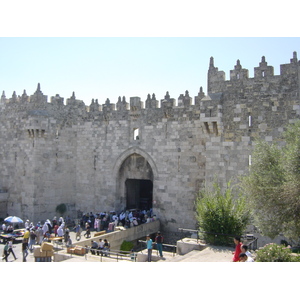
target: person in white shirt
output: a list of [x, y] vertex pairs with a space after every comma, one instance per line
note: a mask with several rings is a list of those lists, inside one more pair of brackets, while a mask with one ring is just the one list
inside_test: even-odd
[[249, 257], [244, 253], [240, 253], [239, 258], [239, 262], [254, 262], [254, 260], [250, 257]]
[[99, 239], [98, 248], [99, 251], [97, 251], [97, 255], [101, 254], [102, 257], [103, 255], [104, 241], [101, 239]]
[[15, 254], [13, 250], [13, 247], [16, 247], [12, 245], [14, 244], [13, 243], [11, 239], [8, 241], [8, 251], [9, 255], [11, 252], [13, 254], [15, 261], [17, 259]]
[[248, 257], [252, 257], [252, 255], [248, 250], [248, 246], [246, 245], [242, 245], [241, 248], [241, 253], [245, 253], [247, 256]]
[[30, 225], [29, 220], [26, 220], [25, 224], [25, 228], [29, 227], [29, 223]]
[[57, 236], [59, 237], [63, 237], [64, 235], [63, 225], [62, 225], [58, 228], [57, 232]]

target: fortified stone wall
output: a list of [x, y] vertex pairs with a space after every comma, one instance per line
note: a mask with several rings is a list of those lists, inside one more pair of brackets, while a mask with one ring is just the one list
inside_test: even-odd
[[18, 97], [15, 92], [9, 100], [3, 91], [0, 104], [0, 189], [7, 191], [1, 207], [6, 203], [6, 212], [2, 208], [0, 217], [10, 213], [35, 221], [44, 220], [55, 215], [55, 209], [58, 204], [67, 203], [69, 215], [74, 215], [78, 209], [84, 212], [96, 212], [113, 210], [120, 211], [126, 207], [126, 179], [150, 180], [153, 184], [152, 199], [154, 212], [161, 221], [163, 230], [176, 232], [178, 228], [196, 228], [194, 202], [196, 194], [204, 184], [210, 185], [216, 175], [223, 186], [232, 178], [235, 182], [238, 176], [247, 172], [251, 153], [256, 138], [263, 138], [268, 142], [277, 141], [287, 124], [299, 119], [300, 105], [299, 94], [300, 66], [295, 51], [289, 64], [281, 65], [281, 75], [273, 75], [273, 67], [267, 65], [264, 56], [258, 67], [254, 68], [254, 78], [248, 78], [248, 70], [243, 69], [239, 61], [230, 74], [230, 80], [225, 81], [225, 73], [215, 68], [213, 58], [210, 61], [208, 73], [208, 92], [206, 96], [201, 88], [193, 100], [187, 91], [176, 100], [167, 93], [159, 103], [154, 94], [149, 95], [144, 102], [138, 97], [131, 97], [129, 103], [121, 96], [115, 105], [108, 99], [102, 106], [94, 98], [89, 106], [85, 106], [83, 101], [76, 99], [74, 92], [64, 105], [64, 99], [58, 95], [51, 97], [51, 103], [42, 92], [39, 84], [33, 96], [27, 96], [25, 91]]

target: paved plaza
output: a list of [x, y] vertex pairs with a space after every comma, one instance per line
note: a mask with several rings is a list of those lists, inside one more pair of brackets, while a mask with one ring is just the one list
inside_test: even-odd
[[[232, 253], [233, 249], [225, 247], [210, 246], [201, 251], [194, 250], [190, 252], [185, 255], [177, 255], [170, 252], [164, 252], [164, 259], [157, 260], [157, 262], [230, 262], [232, 258]], [[127, 262], [132, 262], [127, 259], [118, 259], [103, 256], [103, 257], [95, 255], [89, 254], [81, 256], [77, 255], [72, 255], [70, 259], [63, 260], [62, 262]], [[11, 253], [8, 258], [8, 262], [22, 262], [22, 254], [21, 250], [22, 246], [21, 240], [14, 242], [14, 252], [17, 258], [16, 261]], [[57, 252], [61, 254], [70, 256], [66, 251], [66, 246], [55, 248], [55, 252]], [[27, 262], [34, 262], [35, 260], [33, 253], [29, 252], [27, 258]], [[75, 241], [75, 233], [70, 231], [70, 234], [72, 241]], [[87, 245], [90, 246], [91, 239], [87, 239], [86, 238], [82, 236], [81, 241], [86, 239], [87, 241]], [[3, 252], [4, 244], [0, 244], [0, 249], [1, 257]], [[153, 249], [153, 256], [157, 256], [157, 251]], [[147, 250], [142, 250], [142, 254], [146, 254]], [[0, 262], [6, 262], [1, 259]]]

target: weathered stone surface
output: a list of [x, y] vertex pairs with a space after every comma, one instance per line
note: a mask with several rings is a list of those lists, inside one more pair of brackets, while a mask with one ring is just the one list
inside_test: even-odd
[[74, 215], [79, 210], [83, 212], [120, 211], [126, 207], [126, 179], [140, 179], [149, 180], [153, 182], [152, 201], [154, 212], [161, 221], [162, 229], [175, 232], [179, 228], [195, 228], [196, 224], [194, 205], [195, 195], [204, 184], [211, 184], [217, 174], [222, 184], [248, 171], [249, 159], [256, 137], [271, 142], [277, 141], [285, 127], [299, 118], [300, 112], [299, 84], [300, 78], [300, 66], [295, 52], [290, 62], [280, 66], [280, 75], [274, 75], [272, 67], [268, 66], [264, 57], [254, 73], [254, 78], [248, 78], [248, 70], [243, 69], [239, 60], [230, 75], [230, 80], [225, 80], [225, 73], [215, 68], [213, 58], [210, 62], [208, 74], [208, 90], [206, 96], [202, 90], [192, 99], [187, 91], [180, 95], [177, 106], [175, 99], [170, 97], [169, 92], [159, 103], [154, 94], [143, 101], [138, 97], [132, 97], [128, 103], [124, 97], [119, 97], [117, 104], [112, 104], [108, 98], [103, 106], [93, 99], [91, 105], [87, 106], [73, 94], [66, 102], [58, 94], [48, 102], [39, 85], [33, 96], [27, 96], [25, 90], [21, 97], [15, 94], [8, 99], [3, 91], [0, 102], [0, 188], [6, 191], [5, 199], [1, 201], [1, 217], [5, 217], [7, 213], [36, 221], [45, 219], [55, 215], [55, 209], [58, 204], [67, 203], [69, 215]]

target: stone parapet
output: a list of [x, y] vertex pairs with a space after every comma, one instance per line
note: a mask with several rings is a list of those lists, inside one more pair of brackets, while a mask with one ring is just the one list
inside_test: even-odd
[[[73, 245], [76, 246], [76, 245], [83, 246], [91, 246], [91, 241], [96, 239], [97, 243], [101, 237], [102, 240], [107, 239], [110, 244], [111, 250], [120, 250], [120, 247], [123, 241], [135, 241], [139, 239], [143, 238], [147, 236], [147, 234], [153, 234], [160, 230], [160, 220], [156, 220], [149, 223], [142, 224], [134, 227], [123, 230], [119, 230], [106, 233], [96, 237], [92, 237], [87, 239], [76, 242], [74, 240]], [[93, 232], [90, 234], [93, 235]]]

